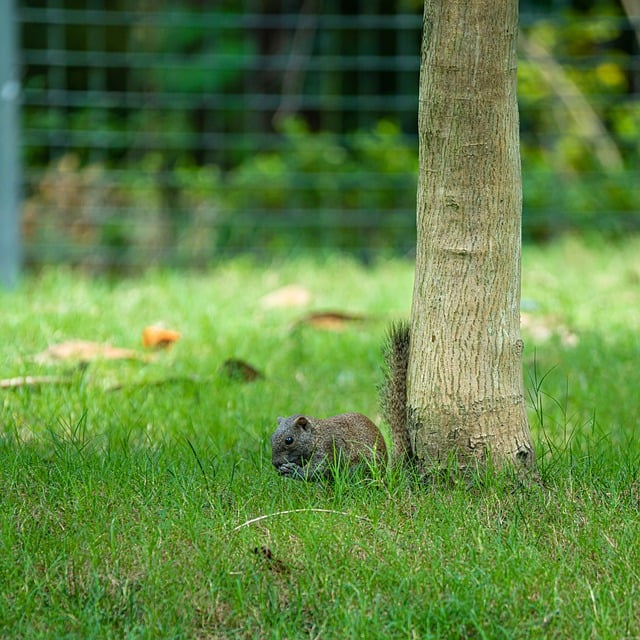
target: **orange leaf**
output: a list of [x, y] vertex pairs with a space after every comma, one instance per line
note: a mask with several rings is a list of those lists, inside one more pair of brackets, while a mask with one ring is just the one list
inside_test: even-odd
[[298, 324], [307, 324], [316, 328], [337, 331], [343, 331], [349, 323], [363, 321], [365, 317], [339, 312], [327, 311], [329, 312], [318, 312], [310, 314], [300, 320]]
[[148, 326], [144, 328], [142, 335], [142, 342], [145, 347], [160, 348], [167, 348], [180, 339], [181, 335], [178, 331], [163, 328], [156, 326]]

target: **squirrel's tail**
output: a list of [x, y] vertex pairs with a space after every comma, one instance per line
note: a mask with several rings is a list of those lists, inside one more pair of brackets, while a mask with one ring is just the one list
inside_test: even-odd
[[407, 385], [406, 381], [409, 355], [410, 337], [410, 324], [405, 321], [390, 325], [383, 349], [385, 364], [385, 374], [384, 381], [380, 394], [381, 411], [384, 419], [390, 427], [393, 446], [393, 459], [398, 460], [404, 459], [410, 455], [411, 449], [407, 421]]

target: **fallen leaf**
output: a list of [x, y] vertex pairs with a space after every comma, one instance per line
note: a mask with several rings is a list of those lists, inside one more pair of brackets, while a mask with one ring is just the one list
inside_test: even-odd
[[311, 299], [311, 293], [303, 286], [294, 284], [285, 286], [267, 294], [260, 299], [261, 305], [265, 308], [282, 308], [301, 307], [307, 305]]
[[0, 388], [5, 389], [11, 389], [23, 387], [32, 387], [49, 384], [67, 384], [71, 383], [71, 378], [67, 377], [53, 376], [20, 376], [1, 380], [0, 381]]
[[180, 339], [181, 335], [178, 331], [163, 328], [163, 327], [152, 325], [144, 328], [142, 335], [142, 342], [144, 347], [151, 348], [167, 348]]
[[316, 328], [335, 331], [341, 331], [345, 329], [349, 323], [364, 321], [365, 317], [339, 312], [319, 312], [310, 314], [299, 320], [297, 324], [307, 324]]
[[250, 382], [264, 378], [264, 375], [258, 370], [251, 365], [242, 360], [236, 359], [228, 359], [221, 365], [221, 370], [222, 374], [231, 379], [244, 382]]
[[578, 335], [568, 329], [568, 327], [562, 323], [560, 319], [552, 315], [546, 315], [546, 316], [523, 312], [521, 315], [521, 329], [530, 335], [534, 341], [541, 342], [546, 341], [555, 336], [559, 338], [561, 343], [566, 346], [573, 347], [577, 345], [579, 341]]
[[47, 364], [56, 361], [78, 360], [79, 361], [90, 361], [100, 359], [116, 360], [125, 359], [130, 359], [148, 361], [151, 357], [131, 349], [115, 347], [107, 343], [98, 343], [90, 341], [78, 340], [71, 340], [51, 346], [30, 358], [34, 361], [40, 364]]

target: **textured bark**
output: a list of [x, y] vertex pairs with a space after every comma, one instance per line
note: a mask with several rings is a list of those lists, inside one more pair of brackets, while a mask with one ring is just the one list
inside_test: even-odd
[[522, 195], [519, 150], [519, 129], [516, 88], [518, 0], [426, 0], [419, 102], [420, 169], [418, 191], [418, 244], [411, 324], [411, 346], [408, 377], [409, 428], [413, 452], [426, 468], [440, 467], [455, 456], [462, 467], [489, 460], [499, 468], [508, 463], [533, 469], [535, 463], [525, 406], [522, 370], [522, 344], [519, 325], [521, 224]]

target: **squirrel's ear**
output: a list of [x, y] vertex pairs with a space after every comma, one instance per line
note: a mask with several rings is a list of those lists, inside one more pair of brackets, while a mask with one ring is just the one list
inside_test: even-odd
[[308, 422], [307, 418], [304, 416], [299, 416], [296, 420], [294, 424], [294, 426], [301, 427], [301, 428], [306, 429]]

